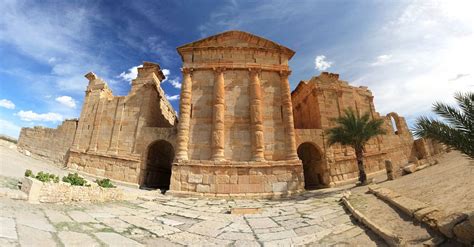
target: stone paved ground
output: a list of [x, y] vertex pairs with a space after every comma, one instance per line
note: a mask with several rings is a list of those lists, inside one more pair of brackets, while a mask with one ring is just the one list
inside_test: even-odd
[[[306, 193], [290, 200], [218, 200], [191, 198], [180, 198], [155, 194], [130, 202], [119, 202], [100, 204], [82, 204], [66, 205], [44, 204], [36, 205], [0, 197], [0, 246], [172, 246], [186, 245], [201, 246], [273, 246], [308, 245], [327, 246], [377, 246], [385, 244], [371, 232], [362, 228], [350, 218], [339, 202], [340, 192], [331, 192], [324, 195], [320, 191]], [[230, 214], [230, 208], [260, 208], [257, 214], [238, 215]]]

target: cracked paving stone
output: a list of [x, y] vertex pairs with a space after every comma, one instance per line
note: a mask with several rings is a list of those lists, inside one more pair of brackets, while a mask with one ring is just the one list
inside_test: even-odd
[[189, 228], [187, 231], [194, 233], [211, 237], [215, 237], [221, 233], [226, 226], [230, 224], [230, 222], [209, 221], [205, 221], [198, 223]]
[[278, 224], [270, 218], [250, 218], [246, 220], [248, 221], [248, 223], [253, 229], [270, 228], [274, 227], [278, 227]]
[[56, 229], [50, 224], [46, 218], [41, 212], [42, 211], [37, 211], [37, 213], [24, 212], [20, 212], [16, 215], [16, 219], [17, 225], [22, 225], [37, 229], [39, 230], [51, 232], [56, 232]]
[[144, 245], [134, 240], [127, 238], [116, 233], [110, 232], [99, 232], [93, 234], [103, 242], [110, 246], [131, 246], [129, 247], [136, 246], [144, 246]]
[[6, 238], [15, 240], [18, 239], [17, 233], [16, 230], [16, 225], [14, 219], [10, 218], [2, 217], [0, 217], [0, 238]]
[[93, 217], [86, 213], [81, 211], [69, 211], [68, 213], [71, 218], [75, 221], [79, 223], [97, 223], [97, 222]]
[[99, 246], [101, 245], [94, 239], [90, 236], [84, 233], [75, 232], [67, 231], [62, 231], [58, 233], [58, 237], [62, 243], [66, 246], [88, 246], [92, 247]]
[[73, 221], [70, 217], [63, 213], [58, 211], [50, 210], [44, 210], [44, 212], [49, 220], [53, 223], [68, 222], [73, 222]]
[[19, 242], [21, 246], [55, 246], [59, 245], [53, 240], [52, 234], [50, 232], [41, 230], [27, 226], [23, 225], [19, 225], [17, 226], [19, 238]]
[[255, 240], [255, 238], [253, 234], [252, 233], [248, 233], [230, 232], [225, 232], [221, 234], [216, 238], [230, 240]]
[[287, 230], [283, 231], [270, 233], [267, 233], [257, 234], [257, 238], [261, 241], [267, 241], [283, 239], [289, 239], [297, 236], [295, 232], [292, 230]]

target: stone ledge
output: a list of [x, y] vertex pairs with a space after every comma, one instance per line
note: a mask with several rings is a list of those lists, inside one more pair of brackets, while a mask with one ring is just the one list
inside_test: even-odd
[[366, 226], [374, 232], [383, 239], [388, 245], [393, 246], [405, 246], [406, 243], [403, 242], [402, 238], [398, 236], [390, 231], [376, 224], [363, 214], [352, 206], [348, 200], [350, 196], [350, 192], [344, 194], [341, 200], [346, 207], [355, 218], [364, 225]]
[[180, 197], [187, 197], [192, 196], [206, 198], [232, 199], [273, 199], [288, 198], [300, 194], [306, 190], [299, 190], [284, 192], [260, 193], [243, 193], [235, 194], [231, 193], [227, 194], [211, 193], [203, 193], [187, 191], [171, 191], [166, 192], [173, 196]]
[[369, 186], [369, 191], [386, 202], [398, 208], [403, 212], [412, 217], [426, 224], [433, 229], [439, 232], [448, 238], [455, 239], [462, 243], [469, 245], [474, 245], [474, 212], [466, 213], [455, 213], [448, 215], [441, 210], [426, 203], [403, 196], [389, 189], [376, 186]]
[[196, 160], [180, 161], [173, 163], [173, 166], [189, 166], [202, 167], [225, 168], [256, 168], [279, 167], [285, 167], [298, 166], [302, 166], [301, 160], [296, 160], [274, 161], [243, 161], [239, 162], [233, 161], [216, 161], [200, 160]]

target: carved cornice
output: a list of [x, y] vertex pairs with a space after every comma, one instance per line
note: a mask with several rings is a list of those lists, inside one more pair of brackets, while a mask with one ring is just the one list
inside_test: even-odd
[[263, 71], [270, 71], [279, 72], [290, 71], [288, 65], [271, 65], [251, 63], [246, 63], [224, 62], [219, 62], [217, 63], [202, 63], [198, 64], [194, 63], [190, 64], [186, 64], [182, 69], [203, 70], [214, 70], [217, 68], [224, 68], [227, 70], [242, 70], [257, 69]]
[[291, 70], [283, 70], [279, 71], [280, 76], [285, 77], [286, 76], [287, 77], [291, 74]]
[[184, 74], [188, 74], [192, 75], [193, 69], [194, 68], [188, 68], [184, 67], [182, 68], [181, 69], [182, 73]]

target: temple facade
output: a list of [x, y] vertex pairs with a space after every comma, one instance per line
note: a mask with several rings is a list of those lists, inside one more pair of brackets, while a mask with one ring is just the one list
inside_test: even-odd
[[[383, 118], [387, 134], [372, 139], [365, 149], [365, 162], [369, 176], [385, 171], [384, 160], [390, 160], [397, 168], [441, 152], [434, 142], [424, 140], [415, 142], [403, 118], [394, 112], [383, 116], [376, 112], [372, 93], [365, 87], [355, 87], [339, 79], [339, 75], [324, 72], [320, 75], [299, 83], [292, 93], [288, 77], [291, 72], [288, 62], [296, 52], [288, 48], [258, 36], [240, 31], [228, 31], [181, 46], [177, 50], [183, 61], [179, 117], [167, 100], [160, 84], [165, 78], [158, 64], [147, 62], [140, 68], [128, 96], [114, 96], [106, 83], [92, 72], [85, 75], [89, 82], [79, 120], [67, 120], [57, 129], [25, 128], [21, 131], [18, 148], [51, 159], [77, 171], [143, 187], [167, 190], [176, 195], [228, 196], [233, 197], [267, 197], [286, 196], [308, 189], [335, 186], [356, 181], [358, 174], [353, 148], [337, 145], [329, 146], [327, 142], [327, 130], [335, 126], [333, 119], [340, 116], [346, 108], [352, 108], [359, 114], [368, 113], [371, 118]], [[55, 138], [54, 145], [43, 145], [49, 138]]]

